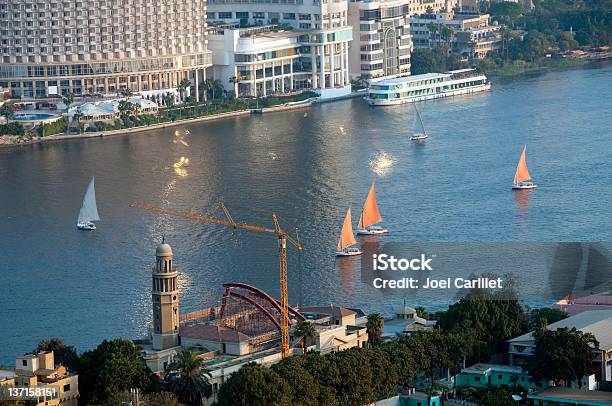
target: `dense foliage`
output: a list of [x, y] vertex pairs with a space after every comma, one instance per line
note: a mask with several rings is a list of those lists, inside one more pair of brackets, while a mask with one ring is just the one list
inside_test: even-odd
[[0, 125], [0, 136], [2, 135], [6, 135], [23, 136], [25, 133], [25, 129], [22, 124], [18, 123], [11, 122], [11, 123]]
[[78, 365], [80, 399], [83, 404], [103, 404], [115, 394], [134, 388], [139, 388], [146, 392], [152, 390], [151, 371], [140, 362], [140, 350], [130, 341], [122, 339], [115, 339], [111, 341], [104, 340], [96, 349], [82, 353]]
[[584, 333], [574, 328], [560, 328], [554, 331], [543, 329], [536, 330], [534, 334], [536, 346], [533, 357], [529, 358], [527, 369], [534, 381], [549, 380], [554, 381], [556, 385], [567, 384], [573, 381], [580, 381], [583, 377], [592, 373], [592, 365], [595, 355], [592, 349], [600, 345], [591, 333]]
[[54, 352], [54, 360], [56, 364], [61, 364], [71, 371], [76, 371], [78, 367], [79, 356], [73, 346], [66, 345], [62, 339], [56, 338], [50, 338], [52, 339], [40, 341], [33, 353], [52, 351]]

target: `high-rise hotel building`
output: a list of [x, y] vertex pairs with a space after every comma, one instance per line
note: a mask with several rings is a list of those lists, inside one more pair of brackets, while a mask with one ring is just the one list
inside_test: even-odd
[[207, 49], [206, 32], [206, 0], [0, 0], [0, 86], [11, 89], [13, 98], [41, 99], [69, 93], [79, 95], [115, 95], [123, 89], [129, 89], [135, 92], [150, 91], [176, 88], [183, 79], [190, 80], [197, 96], [201, 93], [201, 82], [205, 77], [205, 69], [211, 65], [211, 55]]
[[[283, 86], [279, 85], [280, 79], [286, 75], [285, 87], [289, 83], [302, 83], [301, 88], [308, 87], [314, 89], [324, 97], [340, 96], [350, 92], [349, 49], [352, 38], [352, 30], [348, 23], [348, 0], [209, 0], [208, 21], [214, 25], [228, 24], [253, 25], [282, 24], [301, 34], [297, 36], [297, 56], [291, 62], [292, 72], [286, 69], [281, 70], [281, 66], [288, 65], [288, 61], [279, 60], [277, 52], [258, 45], [256, 35], [252, 37], [253, 46], [247, 46], [248, 40], [235, 51], [240, 51], [236, 61], [225, 61], [226, 67], [237, 61], [240, 65], [232, 75], [238, 80], [236, 88], [242, 95], [242, 88], [254, 95], [257, 89], [264, 89], [265, 93], [278, 92]], [[230, 77], [216, 77], [226, 86]], [[302, 73], [308, 73], [304, 80], [296, 78], [298, 73], [302, 79]], [[305, 79], [308, 85], [302, 85]], [[293, 55], [286, 55], [290, 60]], [[290, 74], [296, 79], [289, 79]], [[264, 94], [257, 90], [257, 94]]]

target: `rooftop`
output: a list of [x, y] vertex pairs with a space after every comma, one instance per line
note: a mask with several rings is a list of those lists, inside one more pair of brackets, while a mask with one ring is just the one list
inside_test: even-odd
[[502, 372], [515, 373], [522, 373], [523, 371], [521, 367], [505, 365], [493, 364], [489, 364], [479, 363], [464, 369], [460, 372], [465, 373], [480, 374], [484, 374], [490, 371]]
[[427, 74], [414, 75], [382, 80], [373, 82], [373, 84], [380, 85], [401, 84], [416, 81], [434, 79], [444, 77], [448, 77], [452, 75], [448, 73], [425, 73]]
[[[596, 310], [586, 311], [567, 318], [551, 324], [546, 327], [550, 330], [556, 330], [560, 328], [570, 328], [574, 327], [580, 331], [592, 333], [600, 344], [598, 348], [608, 350], [612, 349], [612, 309], [605, 310]], [[507, 341], [511, 343], [524, 342], [530, 342], [535, 340], [531, 332]]]
[[354, 315], [356, 314], [356, 312], [347, 308], [331, 305], [333, 306], [310, 306], [302, 307], [298, 310], [301, 312], [310, 313], [319, 313], [323, 314], [332, 315], [336, 317], [344, 317]]
[[559, 387], [553, 387], [539, 392], [528, 395], [529, 399], [557, 400], [576, 401], [580, 401], [580, 405], [608, 405], [612, 404], [612, 392], [594, 391], [590, 391]]
[[183, 337], [212, 341], [239, 342], [248, 341], [249, 337], [245, 334], [232, 329], [220, 326], [208, 324], [198, 324], [190, 326], [186, 325], [180, 326], [179, 335]]

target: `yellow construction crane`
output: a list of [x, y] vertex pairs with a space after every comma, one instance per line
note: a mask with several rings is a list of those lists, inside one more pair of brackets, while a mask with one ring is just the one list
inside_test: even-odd
[[139, 208], [148, 211], [170, 216], [179, 217], [202, 222], [221, 225], [235, 229], [240, 229], [277, 236], [279, 248], [280, 287], [281, 327], [281, 341], [280, 345], [281, 353], [283, 358], [287, 357], [289, 353], [289, 325], [288, 302], [288, 287], [287, 242], [291, 243], [299, 252], [303, 249], [296, 231], [296, 238], [294, 238], [282, 229], [279, 222], [278, 217], [275, 212], [272, 212], [272, 218], [275, 229], [270, 229], [265, 227], [243, 223], [235, 222], [226, 206], [222, 202], [218, 205], [222, 210], [226, 218], [221, 218], [208, 215], [203, 215], [192, 212], [178, 211], [174, 211], [137, 203], [129, 204], [133, 208]]

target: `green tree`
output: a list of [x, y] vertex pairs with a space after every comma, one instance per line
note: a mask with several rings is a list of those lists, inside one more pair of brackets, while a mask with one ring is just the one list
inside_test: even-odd
[[341, 380], [339, 365], [336, 362], [335, 354], [322, 355], [318, 352], [311, 352], [306, 355], [304, 362], [304, 367], [313, 377], [319, 385], [319, 404], [324, 405], [334, 404]]
[[447, 70], [446, 63], [446, 56], [440, 50], [436, 50], [421, 48], [417, 48], [413, 50], [411, 57], [411, 74], [415, 75], [427, 73], [444, 72]]
[[316, 329], [312, 323], [308, 321], [301, 321], [296, 324], [294, 332], [295, 336], [301, 339], [301, 343], [303, 354], [307, 353], [306, 352], [307, 342], [315, 338], [317, 333]]
[[527, 369], [534, 382], [539, 382], [543, 380], [552, 380], [557, 387], [562, 384], [567, 385], [576, 380], [581, 385], [581, 378], [591, 373], [593, 368], [592, 364], [595, 357], [593, 349], [598, 347], [599, 343], [591, 333], [584, 333], [573, 327], [571, 329], [565, 328], [560, 328], [556, 330], [538, 330], [534, 331], [535, 343], [534, 355], [528, 359]]
[[182, 80], [181, 80], [178, 86], [178, 90], [180, 95], [181, 101], [184, 101], [186, 91], [191, 87], [191, 83], [188, 79], [184, 79]]
[[531, 327], [534, 328], [538, 327], [541, 319], [544, 319], [544, 325], [552, 324], [568, 317], [568, 314], [562, 310], [550, 308], [542, 308], [538, 309], [533, 309], [531, 313]]
[[421, 306], [417, 306], [416, 308], [415, 306], [416, 315], [419, 317], [426, 319], [429, 317], [429, 313], [427, 311], [425, 307]]
[[70, 93], [66, 93], [66, 94], [62, 96], [62, 101], [65, 106], [66, 104], [66, 108], [69, 108], [72, 103], [74, 102], [74, 94]]
[[118, 338], [110, 341], [104, 340], [96, 349], [86, 352], [81, 355], [78, 367], [80, 397], [83, 404], [93, 404], [106, 402], [114, 394], [134, 388], [138, 388], [148, 393], [152, 387], [151, 372], [140, 360], [140, 350], [130, 341]]
[[489, 13], [498, 21], [509, 26], [509, 27], [513, 27], [517, 19], [523, 14], [524, 10], [522, 4], [515, 2], [503, 1], [501, 2], [497, 2], [490, 5]]
[[[348, 350], [335, 353], [329, 356], [337, 364], [339, 373], [339, 383], [335, 386], [337, 403], [341, 405], [366, 405], [372, 403], [375, 399], [373, 384], [374, 380], [380, 377], [373, 377], [370, 362], [369, 355], [373, 349], [357, 348], [353, 348]], [[381, 380], [386, 380], [382, 376]]]
[[133, 96], [133, 91], [129, 88], [125, 87], [127, 88], [122, 88], [120, 91], [121, 96], [125, 98], [126, 100]]
[[12, 119], [15, 113], [15, 106], [11, 103], [6, 103], [1, 106], [0, 107], [0, 116], [3, 116], [8, 120]]
[[382, 316], [378, 313], [374, 313], [367, 316], [366, 329], [368, 336], [368, 340], [371, 345], [376, 345], [380, 343], [384, 324], [384, 320]]
[[180, 403], [174, 394], [170, 392], [164, 391], [150, 394], [144, 396], [141, 405], [144, 406], [185, 406], [181, 403]]
[[84, 113], [82, 112], [80, 107], [78, 107], [75, 112], [73, 116], [73, 119], [76, 123], [78, 131], [80, 134], [82, 132], [82, 128], [81, 121], [83, 119], [84, 115]]
[[262, 405], [277, 406], [290, 406], [292, 397], [292, 388], [273, 370], [254, 363], [251, 363], [244, 366], [230, 376], [220, 388], [217, 398], [217, 406], [258, 406]]
[[203, 368], [203, 360], [197, 357], [194, 353], [187, 351], [182, 351], [177, 355], [173, 361], [168, 367], [167, 374], [170, 381], [170, 388], [180, 401], [190, 406], [201, 406], [203, 397], [209, 397], [212, 393], [211, 386], [208, 381], [209, 374]]
[[480, 405], [485, 406], [516, 406], [516, 403], [513, 399], [511, 393], [504, 389], [493, 389], [484, 394], [479, 403]]
[[320, 386], [317, 381], [306, 368], [306, 357], [289, 357], [272, 366], [272, 370], [274, 371], [293, 389], [291, 403], [292, 405], [309, 406], [317, 406], [321, 404], [330, 404], [320, 402]]
[[534, 62], [542, 58], [548, 52], [550, 48], [550, 44], [548, 40], [545, 35], [538, 31], [532, 30], [524, 37], [523, 44], [523, 51], [525, 56], [529, 61]]
[[72, 371], [77, 371], [79, 358], [74, 346], [67, 346], [62, 339], [58, 338], [50, 338], [52, 339], [40, 341], [33, 353], [52, 351], [54, 352], [54, 358], [55, 362], [65, 366], [68, 369]]

